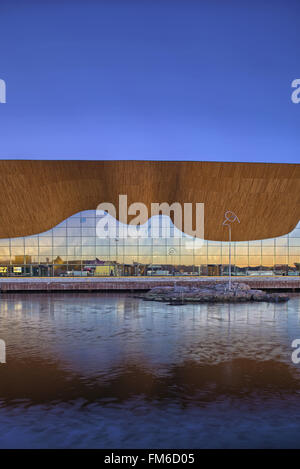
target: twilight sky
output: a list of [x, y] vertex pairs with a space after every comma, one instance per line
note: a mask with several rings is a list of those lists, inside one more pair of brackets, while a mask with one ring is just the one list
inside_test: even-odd
[[283, 162], [300, 163], [300, 105], [291, 102], [291, 82], [300, 76], [300, 2], [296, 0], [239, 1], [229, 0], [121, 0], [78, 0], [60, 1], [0, 0], [0, 78], [7, 82], [7, 104], [0, 104], [0, 158], [51, 159], [128, 159]]

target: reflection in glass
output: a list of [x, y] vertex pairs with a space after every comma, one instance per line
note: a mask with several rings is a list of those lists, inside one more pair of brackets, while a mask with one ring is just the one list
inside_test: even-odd
[[[18, 270], [2, 268], [0, 276], [18, 274], [42, 276], [59, 275], [80, 275], [87, 276], [120, 275], [172, 275], [228, 275], [229, 251], [228, 242], [204, 241], [181, 233], [181, 237], [171, 237], [176, 231], [170, 219], [168, 230], [170, 236], [166, 238], [160, 236], [152, 237], [97, 237], [95, 228], [100, 217], [96, 217], [96, 210], [89, 210], [74, 215], [47, 232], [31, 236], [0, 240], [0, 262], [2, 266], [17, 265]], [[274, 239], [259, 240], [233, 243], [231, 264], [234, 275], [258, 275], [262, 273], [277, 275], [300, 275], [300, 222], [296, 228], [290, 234]], [[151, 233], [151, 225], [162, 228], [162, 221], [158, 218], [149, 220], [145, 233]], [[116, 226], [121, 226], [118, 221]]]

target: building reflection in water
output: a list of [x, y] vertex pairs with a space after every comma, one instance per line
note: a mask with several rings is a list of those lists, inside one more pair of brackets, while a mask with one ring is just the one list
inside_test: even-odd
[[[66, 447], [79, 447], [73, 422], [83, 422], [81, 430], [85, 447], [143, 447], [146, 440], [152, 448], [173, 443], [178, 447], [192, 447], [187, 435], [195, 441], [196, 446], [203, 445], [207, 447], [224, 445], [224, 435], [232, 435], [228, 445], [237, 444], [237, 434], [242, 435], [246, 426], [248, 444], [261, 445], [266, 435], [261, 434], [267, 423], [274, 442], [283, 443], [273, 432], [273, 419], [281, 422], [281, 433], [290, 434], [290, 424], [300, 418], [297, 408], [300, 389], [299, 368], [291, 362], [291, 341], [300, 336], [299, 312], [300, 308], [300, 296], [295, 294], [287, 304], [248, 303], [227, 305], [213, 304], [175, 306], [152, 302], [144, 302], [130, 295], [102, 294], [2, 295], [0, 307], [1, 336], [7, 344], [7, 365], [0, 365], [0, 418], [20, 445], [35, 441], [37, 448], [50, 445], [61, 447], [67, 434]], [[6, 446], [8, 437], [1, 436], [0, 447]], [[222, 434], [212, 436], [213, 429], [223, 428]], [[298, 429], [292, 440], [300, 436]], [[96, 441], [90, 435], [99, 435]], [[235, 427], [228, 430], [234, 420]]]

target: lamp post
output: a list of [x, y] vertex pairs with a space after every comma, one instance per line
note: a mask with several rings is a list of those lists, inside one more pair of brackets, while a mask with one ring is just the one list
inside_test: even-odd
[[176, 253], [176, 249], [174, 248], [169, 248], [168, 253], [168, 254], [171, 258], [172, 268], [173, 277], [174, 276], [174, 272], [173, 257]]
[[117, 238], [115, 238], [115, 242], [116, 254], [116, 267], [118, 275], [119, 277], [118, 261], [118, 245], [119, 239]]
[[223, 226], [228, 226], [229, 232], [229, 290], [231, 290], [231, 226], [235, 221], [239, 221], [237, 222], [240, 223], [240, 221], [236, 214], [234, 212], [230, 211], [226, 211], [225, 214], [225, 219], [223, 222]]
[[[174, 278], [175, 275], [175, 271], [173, 263], [173, 257], [176, 253], [176, 249], [174, 248], [170, 248], [168, 251], [168, 255], [171, 256], [172, 270], [172, 274]], [[174, 291], [177, 291], [177, 287], [176, 278], [174, 281]]]

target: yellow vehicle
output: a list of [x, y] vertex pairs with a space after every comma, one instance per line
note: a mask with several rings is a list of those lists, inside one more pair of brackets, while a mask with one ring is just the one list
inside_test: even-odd
[[113, 276], [115, 275], [115, 271], [114, 266], [110, 265], [97, 265], [94, 272], [94, 276]]

